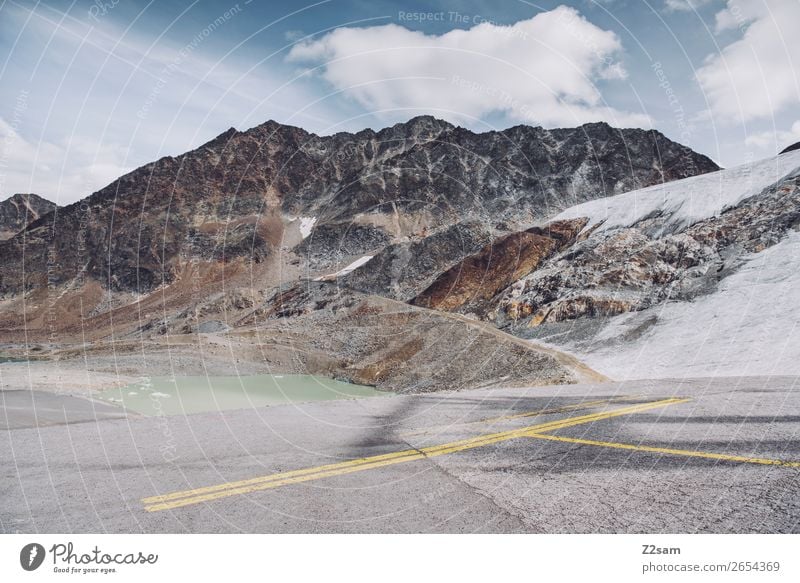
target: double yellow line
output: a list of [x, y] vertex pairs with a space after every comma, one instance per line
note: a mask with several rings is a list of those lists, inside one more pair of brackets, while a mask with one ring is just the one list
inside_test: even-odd
[[320, 466], [279, 473], [248, 479], [150, 497], [142, 499], [145, 509], [150, 512], [168, 510], [237, 495], [250, 493], [273, 488], [357, 472], [459, 452], [521, 437], [532, 436], [545, 432], [681, 403], [689, 400], [681, 398], [670, 398], [657, 401], [548, 422], [517, 429], [484, 435], [434, 446], [412, 449]]

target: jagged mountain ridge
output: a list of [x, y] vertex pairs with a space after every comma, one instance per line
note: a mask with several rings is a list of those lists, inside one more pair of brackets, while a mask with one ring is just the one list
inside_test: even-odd
[[36, 194], [30, 193], [17, 193], [0, 203], [0, 240], [9, 239], [21, 231], [29, 224], [55, 210], [57, 205]]
[[[381, 130], [319, 136], [271, 121], [241, 133], [231, 129], [197, 149], [177, 157], [166, 157], [129, 173], [84, 200], [60, 210], [57, 222], [33, 221], [25, 233], [0, 244], [0, 293], [7, 295], [43, 286], [46, 260], [59, 266], [47, 276], [49, 286], [65, 285], [78, 278], [94, 281], [113, 291], [147, 292], [175, 280], [189, 261], [216, 264], [244, 263], [249, 266], [268, 262], [272, 271], [281, 271], [284, 263], [301, 266], [293, 272], [321, 268], [308, 257], [312, 239], [297, 249], [296, 217], [315, 217], [318, 228], [328, 227], [330, 239], [344, 238], [356, 224], [366, 231], [365, 238], [380, 245], [408, 244], [465, 221], [480, 221], [494, 232], [540, 221], [575, 203], [717, 169], [711, 160], [671, 141], [658, 132], [633, 129], [617, 130], [603, 123], [553, 130], [524, 126], [480, 134], [425, 116]], [[27, 269], [21, 270], [23, 244]]]

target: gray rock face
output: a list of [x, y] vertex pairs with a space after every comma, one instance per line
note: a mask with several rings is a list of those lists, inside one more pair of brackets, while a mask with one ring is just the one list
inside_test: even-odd
[[[288, 217], [311, 216], [331, 231], [322, 234], [327, 242], [356, 250], [381, 241], [380, 231], [360, 232], [350, 240], [350, 222], [385, 229], [395, 243], [407, 237], [422, 239], [460, 223], [479, 221], [490, 226], [502, 223], [509, 229], [538, 222], [575, 203], [717, 169], [711, 160], [671, 141], [658, 132], [632, 129], [617, 130], [603, 123], [553, 130], [524, 126], [478, 134], [425, 115], [382, 130], [319, 136], [271, 121], [241, 133], [231, 129], [197, 149], [177, 157], [166, 157], [129, 173], [84, 200], [60, 210], [56, 222], [38, 219], [25, 228], [25, 270], [21, 270], [22, 237], [0, 242], [0, 294], [13, 295], [25, 289], [65, 284], [80, 276], [116, 291], [148, 292], [162, 284], [175, 281], [186, 262], [193, 259], [211, 263], [264, 262], [277, 257]], [[311, 241], [296, 251], [321, 266], [320, 251], [310, 249]], [[392, 281], [413, 278], [410, 274], [389, 276]], [[374, 263], [396, 270], [396, 261]], [[59, 266], [45, 276], [47, 261]]]
[[427, 237], [415, 241], [395, 243], [386, 247], [363, 267], [356, 270], [343, 279], [345, 285], [358, 291], [380, 295], [403, 301], [409, 301], [429, 286], [436, 277], [467, 256], [476, 252], [491, 241], [494, 236], [492, 231], [479, 222], [468, 222], [455, 224]]
[[4, 201], [0, 202], [0, 240], [5, 240], [12, 237], [34, 221], [56, 209], [57, 205], [35, 194], [30, 193], [26, 194], [17, 193]]
[[299, 245], [294, 248], [294, 252], [301, 257], [312, 270], [323, 269], [330, 269], [350, 257], [363, 255], [376, 249], [380, 249], [389, 244], [391, 239], [389, 235], [384, 229], [370, 225], [363, 225], [351, 223], [330, 223], [318, 226], [313, 230], [312, 234]]

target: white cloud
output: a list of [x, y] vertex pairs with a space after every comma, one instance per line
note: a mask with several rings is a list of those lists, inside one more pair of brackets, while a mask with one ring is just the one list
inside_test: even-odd
[[665, 0], [665, 7], [667, 11], [676, 12], [688, 12], [696, 10], [709, 4], [716, 0]]
[[[242, 130], [272, 118], [317, 130], [329, 127], [336, 118], [322, 105], [313, 104], [317, 96], [298, 83], [285, 83], [292, 77], [275, 70], [267, 57], [256, 63], [249, 51], [222, 54], [217, 44], [228, 29], [227, 21], [217, 27], [215, 39], [203, 34], [215, 17], [174, 38], [157, 36], [143, 26], [130, 30], [108, 18], [90, 24], [41, 4], [31, 9], [10, 5], [0, 5], [0, 47], [11, 55], [0, 86], [0, 200], [16, 192], [34, 192], [59, 203], [71, 203], [105, 186], [127, 171], [164, 155], [176, 155], [198, 146], [232, 125]], [[235, 18], [247, 18], [242, 2]], [[282, 61], [274, 64], [286, 69]]]
[[747, 121], [769, 118], [788, 106], [796, 106], [800, 100], [800, 81], [796, 72], [800, 66], [800, 44], [795, 41], [796, 26], [800, 21], [800, 3], [796, 0], [752, 0], [745, 2], [729, 0], [727, 7], [716, 15], [717, 32], [739, 29], [743, 32], [742, 37], [723, 48], [720, 54], [711, 56], [697, 72], [697, 78], [709, 101], [712, 113], [727, 121]]
[[605, 103], [595, 81], [623, 79], [628, 75], [618, 58], [623, 48], [617, 36], [590, 23], [574, 9], [563, 6], [509, 26], [501, 26], [485, 22], [466, 30], [453, 30], [441, 35], [428, 35], [393, 24], [363, 28], [339, 28], [319, 38], [296, 45], [288, 56], [289, 62], [314, 65], [313, 72], [369, 110], [389, 118], [399, 110], [416, 110], [463, 122], [496, 114], [504, 115], [510, 120], [534, 124], [571, 126], [590, 121], [604, 120], [616, 125], [649, 125], [651, 120], [647, 115], [619, 111]]
[[34, 192], [58, 204], [66, 204], [88, 194], [93, 190], [110, 182], [131, 169], [125, 165], [127, 150], [120, 145], [108, 143], [99, 144], [94, 140], [74, 135], [65, 143], [55, 143], [44, 141], [37, 143], [27, 140], [18, 133], [12, 124], [0, 117], [0, 200], [18, 192]]
[[767, 155], [774, 155], [788, 146], [800, 141], [800, 119], [793, 123], [790, 130], [778, 130], [755, 133], [748, 135], [745, 141], [746, 145], [758, 149], [767, 153]]

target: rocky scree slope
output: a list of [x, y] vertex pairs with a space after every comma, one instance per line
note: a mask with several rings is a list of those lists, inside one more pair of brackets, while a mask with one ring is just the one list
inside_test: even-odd
[[238, 330], [256, 329], [259, 341], [271, 360], [287, 354], [306, 371], [399, 392], [426, 392], [438, 390], [456, 390], [511, 382], [531, 385], [556, 384], [604, 380], [602, 376], [573, 359], [554, 351], [525, 342], [481, 322], [420, 308], [378, 296], [370, 296], [325, 283], [303, 282], [284, 286], [232, 324]]

